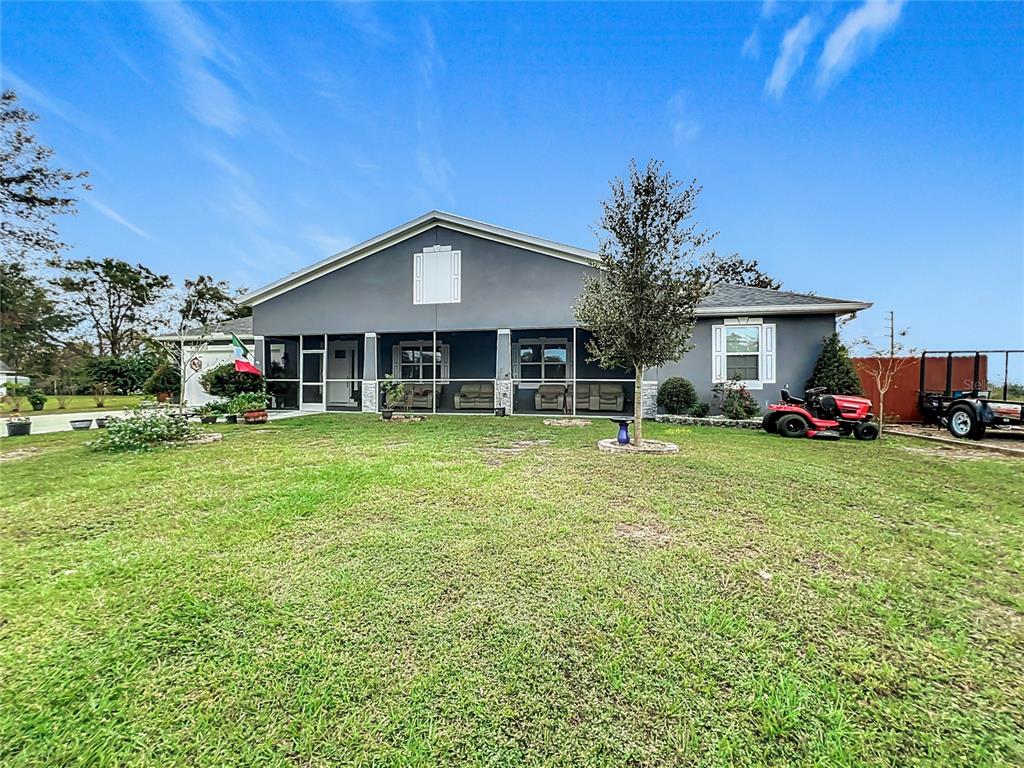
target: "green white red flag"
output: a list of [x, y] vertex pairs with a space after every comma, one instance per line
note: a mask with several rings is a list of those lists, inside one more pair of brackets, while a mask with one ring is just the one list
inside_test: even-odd
[[250, 350], [238, 339], [236, 335], [232, 334], [231, 339], [234, 349], [234, 362], [235, 370], [253, 374], [260, 375], [261, 371], [252, 363]]

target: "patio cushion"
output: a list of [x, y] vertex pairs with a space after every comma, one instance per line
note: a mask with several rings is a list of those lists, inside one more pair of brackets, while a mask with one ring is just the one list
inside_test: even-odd
[[565, 396], [566, 387], [563, 385], [545, 384], [539, 386], [535, 395], [535, 408], [538, 410], [564, 410]]
[[494, 408], [494, 385], [490, 382], [462, 384], [459, 391], [454, 396], [455, 409], [478, 408]]

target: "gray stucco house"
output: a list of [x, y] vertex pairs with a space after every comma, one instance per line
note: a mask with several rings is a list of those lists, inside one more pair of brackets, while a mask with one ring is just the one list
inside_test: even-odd
[[837, 317], [870, 307], [869, 303], [724, 284], [699, 308], [693, 350], [679, 361], [648, 372], [640, 394], [635, 392], [632, 370], [604, 370], [586, 360], [587, 331], [576, 326], [572, 309], [585, 276], [599, 269], [598, 254], [436, 210], [248, 294], [243, 302], [251, 307], [257, 364], [265, 372], [275, 408], [377, 411], [380, 401], [380, 381], [389, 374], [406, 382], [406, 406], [416, 410], [459, 413], [490, 412], [503, 406], [509, 413], [629, 413], [638, 394], [650, 414], [659, 382], [673, 375], [692, 380], [703, 400], [710, 400], [712, 385], [739, 374], [762, 405], [778, 397], [781, 386], [801, 390], [820, 351], [822, 339], [835, 329]]

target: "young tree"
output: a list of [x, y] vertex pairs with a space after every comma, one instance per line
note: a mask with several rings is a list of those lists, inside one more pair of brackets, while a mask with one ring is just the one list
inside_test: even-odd
[[200, 275], [194, 279], [185, 279], [181, 287], [172, 298], [170, 304], [170, 314], [173, 319], [172, 342], [164, 343], [164, 348], [178, 376], [179, 407], [182, 411], [185, 406], [185, 391], [187, 382], [200, 373], [199, 356], [209, 346], [212, 329], [215, 324], [233, 316], [236, 311], [237, 303], [227, 282], [214, 280], [210, 275]]
[[782, 283], [761, 270], [757, 260], [745, 260], [737, 253], [727, 256], [719, 256], [711, 252], [704, 258], [699, 266], [705, 280], [713, 285], [722, 283], [772, 289], [777, 290], [781, 288]]
[[62, 345], [60, 336], [76, 324], [76, 318], [60, 308], [30, 274], [24, 264], [13, 261], [0, 261], [0, 356], [17, 371], [36, 375], [52, 373], [57, 355]]
[[88, 185], [80, 181], [88, 174], [50, 166], [53, 150], [36, 142], [30, 127], [39, 117], [20, 106], [13, 91], [5, 89], [0, 97], [0, 254], [5, 261], [23, 259], [26, 255], [43, 254], [53, 258], [66, 246], [60, 241], [53, 216], [76, 212], [74, 194], [78, 187], [89, 189]]
[[81, 307], [97, 344], [100, 355], [121, 356], [148, 337], [157, 325], [157, 305], [164, 293], [172, 284], [168, 276], [156, 274], [141, 264], [133, 265], [120, 260], [106, 258], [102, 260], [51, 260], [51, 265], [62, 270], [64, 275], [50, 282], [65, 293], [65, 304]]
[[879, 438], [882, 437], [886, 419], [885, 406], [885, 396], [892, 387], [901, 371], [917, 362], [916, 350], [905, 345], [900, 339], [906, 338], [909, 332], [906, 328], [895, 330], [894, 313], [890, 310], [888, 335], [884, 342], [878, 343], [866, 336], [854, 343], [865, 351], [870, 360], [865, 367], [865, 371], [872, 380], [879, 394], [879, 400], [876, 405], [879, 427]]
[[636, 443], [642, 443], [642, 383], [645, 369], [679, 358], [689, 349], [692, 330], [696, 321], [695, 310], [708, 293], [708, 285], [697, 263], [711, 255], [703, 251], [716, 235], [698, 229], [690, 220], [701, 188], [694, 182], [685, 188], [657, 161], [651, 161], [641, 170], [633, 160], [630, 165], [628, 181], [617, 178], [611, 182], [611, 197], [602, 204], [603, 213], [599, 221], [599, 250], [602, 267], [600, 275], [587, 279], [574, 311], [580, 325], [594, 332], [587, 348], [591, 360], [606, 368], [617, 367], [633, 368], [635, 375], [634, 414]]
[[834, 332], [823, 339], [821, 352], [810, 377], [805, 384], [805, 391], [815, 387], [825, 387], [829, 393], [837, 394], [862, 395], [863, 391], [859, 376], [850, 358], [848, 350], [841, 340], [838, 332]]

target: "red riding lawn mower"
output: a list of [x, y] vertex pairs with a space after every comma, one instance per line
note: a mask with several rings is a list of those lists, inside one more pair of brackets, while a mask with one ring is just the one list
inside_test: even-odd
[[765, 431], [787, 437], [804, 437], [827, 440], [837, 440], [852, 433], [859, 440], [875, 440], [879, 435], [879, 426], [873, 421], [874, 415], [870, 412], [871, 401], [865, 397], [825, 394], [826, 388], [820, 387], [806, 390], [805, 399], [792, 397], [786, 389], [781, 390], [781, 403], [768, 405], [769, 412], [762, 421], [762, 426]]

